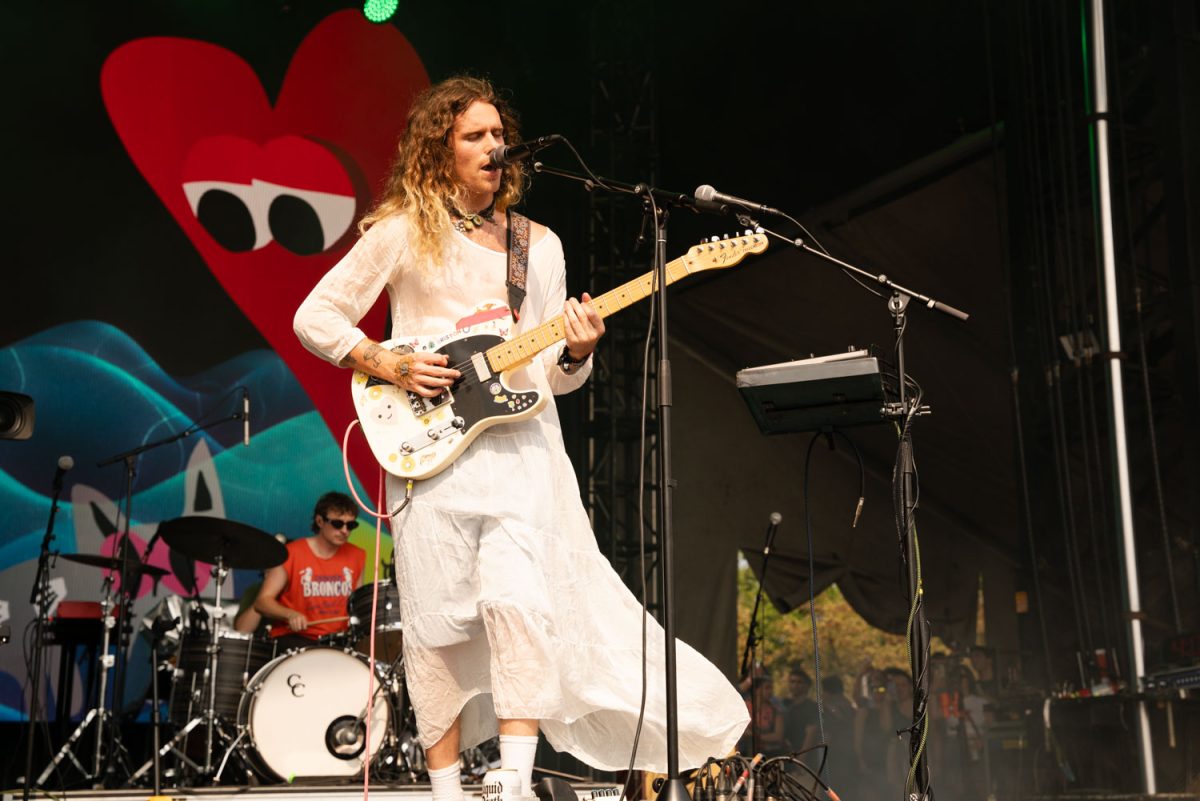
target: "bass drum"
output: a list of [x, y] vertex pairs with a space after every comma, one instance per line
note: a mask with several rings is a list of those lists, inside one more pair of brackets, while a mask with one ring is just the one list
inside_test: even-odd
[[[229, 630], [217, 632], [216, 693], [212, 705], [217, 717], [229, 723], [234, 720], [247, 686], [247, 679], [269, 663], [275, 654], [275, 642], [258, 639], [252, 635]], [[210, 632], [202, 629], [185, 629], [182, 637], [170, 699], [168, 720], [181, 727], [192, 719], [201, 716], [207, 707], [211, 690], [209, 654], [212, 647]]]
[[[366, 755], [365, 713], [370, 673], [364, 658], [346, 651], [316, 647], [281, 656], [263, 667], [252, 679], [238, 710], [238, 726], [247, 736], [246, 755], [252, 767], [268, 780], [285, 781], [308, 777], [352, 777], [362, 772]], [[370, 721], [370, 753], [373, 759], [384, 740], [391, 717], [391, 706], [386, 686], [377, 678], [374, 683], [374, 698]]]

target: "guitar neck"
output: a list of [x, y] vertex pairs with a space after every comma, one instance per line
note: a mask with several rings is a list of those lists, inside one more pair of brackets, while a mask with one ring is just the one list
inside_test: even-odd
[[[488, 363], [496, 373], [515, 368], [529, 361], [538, 353], [566, 338], [564, 316], [560, 315], [526, 332], [489, 349], [485, 353]], [[590, 303], [603, 319], [644, 299], [653, 292], [655, 281], [655, 272], [649, 272], [592, 299]], [[692, 258], [691, 254], [671, 260], [666, 267], [668, 285], [690, 274], [689, 266]]]

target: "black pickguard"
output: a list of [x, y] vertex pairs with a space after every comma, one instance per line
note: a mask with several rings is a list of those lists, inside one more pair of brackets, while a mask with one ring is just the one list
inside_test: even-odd
[[[445, 393], [435, 398], [426, 398], [411, 392], [406, 392], [413, 415], [419, 419], [450, 402], [454, 416], [463, 419], [463, 430], [468, 431], [485, 420], [512, 416], [525, 411], [538, 402], [540, 394], [537, 390], [510, 391], [501, 384], [499, 374], [494, 374], [482, 382], [476, 374], [472, 360], [473, 356], [505, 341], [501, 336], [486, 334], [479, 334], [450, 341], [433, 352], [448, 355], [448, 364], [462, 371], [460, 379]], [[390, 382], [370, 376], [366, 386], [384, 385]]]

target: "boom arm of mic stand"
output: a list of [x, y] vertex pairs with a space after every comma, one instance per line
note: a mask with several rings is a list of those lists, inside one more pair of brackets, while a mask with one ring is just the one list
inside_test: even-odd
[[117, 454], [97, 462], [96, 467], [104, 467], [128, 459], [159, 447], [179, 441], [201, 431], [206, 431], [225, 423], [242, 419], [242, 413], [238, 411], [226, 417], [216, 421], [202, 425], [194, 424], [176, 434], [142, 445], [130, 450]]
[[655, 203], [705, 212], [717, 212], [719, 207], [715, 204], [707, 204], [687, 194], [650, 187], [646, 184], [631, 184], [598, 176], [584, 174], [547, 166], [541, 162], [534, 162], [532, 168], [534, 172], [565, 178], [583, 183], [588, 192], [601, 189], [618, 194], [626, 194], [637, 197], [644, 197], [647, 193], [653, 195]]
[[[969, 314], [950, 305], [895, 283], [884, 274], [873, 274], [821, 251], [811, 247], [802, 238], [789, 238], [767, 228], [763, 228], [766, 233], [797, 248], [891, 290], [919, 301], [928, 308], [942, 312], [963, 321], [969, 320]], [[740, 222], [747, 227], [761, 228], [761, 224], [746, 214], [740, 212], [737, 216]]]

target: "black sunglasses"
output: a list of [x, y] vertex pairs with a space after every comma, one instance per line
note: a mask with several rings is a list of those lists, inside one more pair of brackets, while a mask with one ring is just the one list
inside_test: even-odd
[[347, 531], [352, 531], [359, 526], [359, 522], [356, 520], [345, 521], [340, 519], [325, 518], [326, 521], [336, 529], [341, 530], [344, 526]]

